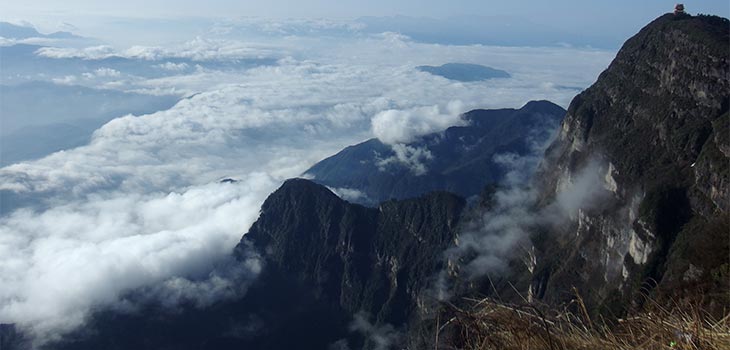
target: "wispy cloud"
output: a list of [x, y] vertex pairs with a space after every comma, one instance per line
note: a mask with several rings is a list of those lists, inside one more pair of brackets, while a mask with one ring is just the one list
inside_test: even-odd
[[367, 340], [372, 346], [372, 350], [387, 350], [395, 348], [404, 336], [399, 332], [390, 324], [380, 325], [375, 325], [370, 322], [366, 314], [359, 313], [356, 314], [354, 319], [350, 326], [351, 331], [358, 332], [365, 336]]
[[428, 171], [427, 165], [425, 163], [433, 159], [432, 153], [425, 147], [415, 147], [400, 143], [391, 145], [394, 155], [384, 159], [376, 159], [376, 164], [380, 171], [386, 171], [389, 165], [394, 164], [399, 164], [409, 169], [414, 175], [419, 176], [426, 174]]
[[369, 197], [364, 193], [358, 190], [349, 188], [334, 188], [328, 187], [330, 190], [342, 199], [356, 203], [360, 203], [370, 201]]
[[[570, 221], [575, 221], [580, 210], [588, 210], [602, 204], [609, 195], [606, 189], [605, 177], [606, 169], [605, 164], [597, 159], [591, 161], [574, 174], [557, 192], [555, 200], [543, 208], [537, 209], [538, 189], [534, 187], [532, 176], [540, 159], [541, 152], [537, 152], [533, 155], [525, 157], [507, 154], [495, 156], [495, 162], [501, 164], [509, 170], [505, 183], [492, 195], [489, 208], [466, 226], [466, 230], [459, 236], [457, 245], [446, 252], [446, 258], [461, 265], [461, 269], [467, 278], [475, 279], [490, 275], [501, 275], [508, 271], [510, 262], [518, 258], [531, 256], [535, 252], [529, 237], [536, 229], [556, 227]], [[452, 296], [447, 271], [442, 271], [439, 275], [433, 292], [439, 299], [446, 299]]]

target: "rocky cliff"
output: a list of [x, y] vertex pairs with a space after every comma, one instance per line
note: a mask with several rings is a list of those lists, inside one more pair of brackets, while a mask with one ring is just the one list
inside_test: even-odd
[[711, 16], [696, 16], [667, 14], [658, 18], [625, 43], [607, 70], [602, 73], [595, 84], [577, 96], [571, 103], [557, 139], [548, 150], [540, 174], [542, 207], [560, 200], [560, 195], [576, 183], [586, 171], [594, 171], [600, 181], [592, 184], [602, 195], [589, 200], [573, 213], [570, 222], [553, 228], [549, 241], [537, 244], [540, 250], [533, 289], [544, 291], [545, 299], [554, 302], [566, 299], [566, 288], [575, 285], [595, 305], [613, 310], [625, 308], [643, 288], [676, 295], [706, 295], [716, 304], [727, 303], [728, 276], [728, 228], [730, 144], [728, 138], [730, 83], [730, 48], [728, 19]]
[[295, 179], [288, 181], [265, 201], [259, 219], [244, 237], [242, 244], [249, 244], [263, 251], [269, 267], [313, 286], [315, 294], [333, 303], [338, 304], [351, 315], [364, 312], [373, 318], [373, 322], [390, 324], [402, 328], [414, 314], [419, 299], [432, 282], [436, 272], [442, 267], [442, 254], [454, 241], [465, 204], [463, 199], [445, 192], [435, 192], [417, 199], [383, 202], [376, 208], [368, 208], [343, 201], [327, 189], [307, 180]]

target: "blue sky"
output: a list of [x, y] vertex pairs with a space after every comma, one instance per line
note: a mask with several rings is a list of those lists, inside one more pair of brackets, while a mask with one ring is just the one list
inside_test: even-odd
[[[662, 12], [668, 12], [674, 6], [674, 1], [657, 0], [637, 1], [622, 0], [608, 1], [563, 0], [543, 1], [500, 1], [466, 0], [441, 1], [429, 0], [402, 0], [398, 1], [378, 0], [364, 1], [342, 0], [323, 0], [309, 1], [287, 0], [251, 1], [220, 0], [196, 1], [186, 0], [172, 1], [150, 0], [129, 0], [121, 2], [86, 0], [68, 0], [64, 1], [46, 0], [13, 0], [3, 2], [3, 11], [15, 14], [76, 14], [83, 13], [100, 15], [173, 17], [178, 16], [203, 16], [226, 17], [241, 15], [276, 17], [355, 17], [365, 15], [385, 16], [399, 14], [405, 15], [439, 17], [459, 14], [504, 15], [524, 16], [533, 19], [547, 19], [551, 17], [560, 22], [577, 23], [585, 22], [580, 18], [611, 18], [617, 23], [652, 17]], [[727, 16], [730, 6], [726, 0], [686, 1], [688, 11], [713, 13]]]
[[[138, 17], [153, 18], [212, 17], [225, 18], [247, 16], [255, 16], [281, 18], [285, 17], [354, 18], [362, 16], [380, 16], [403, 15], [441, 18], [467, 14], [485, 16], [512, 16], [562, 29], [600, 31], [635, 30], [659, 15], [672, 10], [675, 1], [659, 0], [633, 1], [627, 0], [603, 1], [565, 0], [541, 1], [501, 1], [467, 0], [438, 1], [434, 0], [375, 0], [365, 1], [343, 0], [318, 0], [314, 1], [284, 0], [253, 1], [219, 0], [196, 1], [186, 0], [173, 1], [151, 0], [102, 1], [91, 0], [5, 0], [0, 5], [0, 18], [48, 23], [68, 21], [75, 25], [84, 25], [84, 21], [90, 21], [100, 17]], [[728, 17], [730, 10], [730, 2], [724, 0], [686, 1], [687, 10], [692, 13], [709, 13]]]

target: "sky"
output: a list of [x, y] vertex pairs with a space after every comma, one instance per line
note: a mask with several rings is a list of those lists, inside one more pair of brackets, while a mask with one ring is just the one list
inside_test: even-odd
[[[72, 28], [83, 34], [100, 33], [97, 29], [114, 21], [134, 19], [156, 19], [159, 27], [159, 20], [178, 20], [177, 29], [200, 30], [194, 19], [227, 19], [244, 17], [353, 19], [364, 16], [390, 16], [399, 15], [445, 19], [467, 15], [483, 17], [512, 18], [528, 23], [589, 36], [604, 36], [623, 39], [663, 13], [672, 11], [675, 1], [660, 0], [634, 1], [627, 0], [605, 1], [558, 0], [548, 1], [508, 1], [460, 0], [451, 1], [421, 0], [405, 0], [397, 1], [375, 0], [370, 1], [332, 0], [300, 1], [295, 0], [245, 1], [221, 0], [197, 1], [184, 0], [175, 2], [155, 0], [99, 1], [89, 0], [5, 0], [0, 5], [0, 19], [14, 21], [27, 21], [49, 31]], [[730, 2], [723, 0], [706, 0], [685, 2], [688, 13], [708, 13], [728, 17], [730, 13]], [[154, 36], [159, 34], [147, 30], [148, 34]], [[616, 39], [611, 43], [619, 43], [623, 41]], [[183, 25], [180, 19], [185, 19], [187, 24]], [[112, 31], [107, 35], [117, 35]]]
[[[74, 13], [128, 17], [159, 17], [164, 18], [194, 16], [217, 17], [245, 16], [351, 18], [361, 16], [381, 16], [402, 15], [440, 17], [467, 14], [524, 16], [532, 20], [540, 19], [558, 22], [585, 23], [590, 19], [612, 19], [615, 26], [625, 25], [629, 21], [670, 11], [674, 5], [674, 1], [649, 0], [640, 2], [627, 0], [605, 1], [601, 2], [574, 0], [532, 1], [506, 2], [502, 1], [467, 0], [442, 1], [428, 0], [402, 0], [398, 1], [380, 0], [363, 1], [343, 0], [324, 0], [308, 1], [286, 0], [254, 1], [218, 0], [200, 1], [182, 0], [173, 2], [156, 0], [130, 0], [122, 2], [103, 2], [91, 0], [69, 0], [61, 2], [52, 0], [3, 1], [3, 10], [13, 15], [40, 14], [47, 15], [51, 14], [66, 15]], [[685, 2], [689, 12], [708, 12], [726, 16], [730, 10], [727, 0], [708, 0]]]

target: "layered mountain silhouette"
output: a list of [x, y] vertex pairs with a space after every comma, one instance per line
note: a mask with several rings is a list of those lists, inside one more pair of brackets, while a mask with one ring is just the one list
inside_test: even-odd
[[[522, 250], [515, 250], [514, 263], [499, 278], [536, 299], [555, 304], [563, 302], [574, 286], [584, 295], [589, 312], [615, 316], [629, 305], [639, 304], [635, 297], [640, 291], [684, 298], [701, 295], [709, 306], [728, 305], [728, 166], [730, 159], [728, 124], [730, 57], [727, 19], [709, 16], [665, 15], [649, 24], [623, 46], [616, 58], [595, 84], [574, 99], [534, 181], [537, 194], [532, 212], [543, 213], [557, 204], [567, 205], [566, 189], [575, 188], [586, 172], [596, 172], [585, 192], [597, 193], [591, 201], [575, 208], [562, 220], [534, 226], [528, 242], [534, 249], [526, 265]], [[544, 107], [558, 114], [559, 108], [544, 102], [529, 104], [520, 110], [478, 111], [467, 117], [471, 125], [424, 138], [417, 146], [427, 147], [442, 164], [429, 164], [429, 171], [444, 181], [433, 185], [402, 169], [398, 177], [366, 162], [387, 155], [388, 148], [374, 140], [348, 149], [314, 167], [309, 173], [327, 186], [356, 188], [375, 198], [421, 196], [412, 199], [383, 201], [373, 208], [347, 202], [322, 185], [303, 179], [288, 180], [264, 202], [259, 217], [233, 253], [240, 265], [255, 251], [265, 264], [262, 272], [244, 296], [202, 308], [191, 305], [169, 311], [153, 300], [133, 313], [98, 311], [83, 328], [46, 347], [61, 349], [168, 349], [233, 348], [280, 349], [303, 348], [375, 348], [383, 338], [401, 346], [411, 340], [421, 319], [428, 318], [435, 297], [433, 289], [440, 271], [454, 271], [453, 278], [462, 278], [443, 252], [460, 243], [461, 231], [474, 217], [489, 211], [496, 197], [480, 188], [499, 178], [499, 172], [489, 176], [490, 162], [496, 152], [525, 149], [525, 136], [492, 140], [511, 131], [527, 129], [513, 115], [532, 120], [531, 107]], [[463, 294], [488, 294], [500, 289], [499, 280], [495, 287], [465, 282]], [[439, 188], [470, 196], [482, 192], [481, 200], [467, 203], [462, 197], [444, 192], [422, 193]], [[352, 321], [365, 319], [372, 327], [350, 327]], [[401, 176], [420, 186], [394, 181]], [[504, 123], [503, 128], [479, 127]], [[16, 334], [6, 327], [1, 334]], [[487, 178], [472, 181], [470, 175]], [[548, 113], [548, 120], [561, 118]]]
[[5, 166], [21, 161], [39, 158], [60, 150], [72, 148], [86, 144], [95, 130], [114, 118], [127, 114], [141, 115], [171, 108], [180, 98], [172, 95], [153, 96], [149, 95], [88, 88], [82, 86], [64, 85], [42, 82], [31, 82], [14, 85], [0, 85], [3, 92], [0, 98], [0, 112], [3, 116], [3, 127], [0, 131], [0, 148], [2, 152], [0, 159], [0, 166]]
[[[495, 156], [502, 154], [514, 154], [520, 156], [532, 153], [551, 137], [565, 113], [564, 109], [548, 101], [532, 101], [519, 109], [473, 110], [462, 115], [468, 125], [451, 127], [443, 132], [427, 135], [412, 143], [393, 146], [374, 139], [346, 148], [337, 154], [319, 162], [305, 172], [305, 177], [311, 177], [315, 182], [337, 189], [348, 189], [360, 192], [361, 196], [347, 199], [366, 205], [375, 205], [383, 200], [412, 198], [435, 190], [449, 191], [466, 198], [479, 194], [486, 185], [499, 182], [509, 169], [495, 161]], [[404, 155], [397, 155], [397, 147], [429, 154], [417, 159], [403, 159]]]
[[0, 22], [0, 36], [9, 39], [47, 38], [54, 39], [82, 39], [84, 38], [66, 31], [59, 31], [47, 34], [43, 34], [39, 32], [34, 28], [29, 26], [22, 26], [6, 22]]

